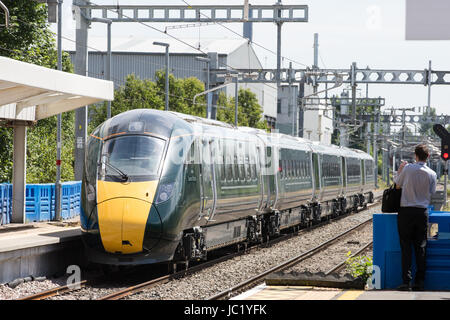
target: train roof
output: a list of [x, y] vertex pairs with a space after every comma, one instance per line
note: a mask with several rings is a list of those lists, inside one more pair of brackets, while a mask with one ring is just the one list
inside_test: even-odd
[[[113, 136], [130, 131], [130, 124], [136, 122], [142, 122], [143, 124], [139, 130], [143, 132], [150, 132], [153, 134], [168, 138], [172, 135], [173, 126], [177, 119], [185, 121], [198, 130], [202, 127], [208, 131], [215, 135], [247, 139], [253, 139], [258, 137], [268, 144], [274, 144], [295, 149], [309, 151], [338, 156], [351, 157], [361, 159], [373, 159], [371, 156], [363, 151], [334, 145], [328, 145], [302, 138], [279, 133], [269, 133], [261, 129], [246, 127], [236, 127], [233, 125], [219, 121], [171, 111], [165, 111], [153, 109], [134, 109], [122, 113], [104, 122], [96, 131], [100, 139], [106, 139]], [[220, 128], [231, 130], [227, 133], [221, 132]]]
[[342, 156], [342, 154], [339, 150], [339, 149], [332, 145], [325, 145], [320, 143], [316, 141], [312, 142], [311, 143], [311, 147], [314, 152], [331, 155], [336, 156]]

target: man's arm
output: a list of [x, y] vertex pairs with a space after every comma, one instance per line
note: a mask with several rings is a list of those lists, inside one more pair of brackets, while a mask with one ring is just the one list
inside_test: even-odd
[[430, 193], [433, 194], [436, 192], [437, 176], [434, 172], [432, 175], [432, 177], [430, 185]]
[[396, 189], [401, 189], [403, 182], [405, 174], [403, 173], [405, 172], [404, 168], [407, 164], [407, 162], [406, 161], [402, 161], [401, 165], [399, 167], [397, 172], [397, 176], [393, 178], [395, 185], [396, 183]]

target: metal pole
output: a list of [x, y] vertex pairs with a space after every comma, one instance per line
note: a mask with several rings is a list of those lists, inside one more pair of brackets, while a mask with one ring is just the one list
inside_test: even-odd
[[[313, 69], [318, 69], [318, 45], [319, 47], [318, 40], [318, 33], [315, 33], [314, 36], [314, 62]], [[313, 91], [315, 93], [317, 93], [318, 88], [317, 81], [317, 76], [314, 76], [314, 80]]]
[[0, 8], [4, 11], [5, 17], [5, 27], [8, 28], [9, 26], [9, 11], [7, 7], [0, 1]]
[[[77, 5], [85, 5], [87, 4], [86, 0], [73, 0], [73, 8], [75, 9], [76, 25], [76, 50], [74, 64], [74, 72], [85, 77], [87, 73], [88, 49], [87, 51], [88, 31], [89, 21], [86, 17], [86, 9], [81, 8]], [[74, 157], [75, 165], [74, 170], [75, 180], [82, 180], [85, 155], [85, 145], [87, 133], [87, 120], [88, 106], [78, 108], [75, 112], [75, 153]]]
[[[277, 71], [276, 78], [277, 84], [276, 82], [277, 92], [277, 108], [281, 107], [280, 88], [281, 75], [280, 71], [281, 65], [281, 38], [282, 22], [276, 21], [277, 27]], [[277, 15], [276, 19], [278, 20], [281, 16], [281, 10], [277, 10]], [[276, 4], [281, 6], [281, 0], [279, 0]]]
[[[378, 150], [377, 139], [379, 128], [379, 123], [380, 119], [379, 115], [379, 111], [376, 111], [376, 118], [377, 122], [374, 123], [373, 142], [373, 156], [375, 161], [374, 166], [375, 187], [378, 188]], [[369, 140], [370, 142], [370, 137]]]
[[[62, 117], [61, 112], [57, 116], [57, 144], [56, 167], [56, 172], [55, 195], [55, 220], [60, 222], [61, 218], [61, 149], [62, 141], [61, 137]], [[63, 0], [58, 0], [58, 13], [57, 30], [58, 28], [57, 37], [57, 64], [58, 70], [62, 71], [62, 6]]]
[[[95, 18], [91, 18], [90, 22], [95, 22], [106, 23], [107, 25], [107, 59], [105, 69], [105, 80], [111, 80], [111, 55], [112, 57], [111, 48], [111, 30], [112, 20], [103, 18], [93, 17]], [[107, 101], [107, 119], [111, 119], [111, 101]]]
[[[106, 73], [106, 80], [111, 80], [111, 60], [112, 56], [111, 49], [111, 29], [112, 21], [108, 23], [107, 24], [107, 38], [108, 36], [107, 44], [107, 48], [108, 52], [107, 54]], [[111, 119], [111, 101], [107, 101], [107, 119]]]
[[235, 125], [237, 128], [238, 124], [238, 75], [236, 75], [235, 82]]
[[[211, 118], [212, 109], [211, 104], [211, 93], [208, 93], [207, 96], [207, 118]], [[210, 60], [209, 60], [205, 63], [207, 63], [207, 77], [206, 90], [209, 90], [210, 86]]]
[[356, 79], [355, 75], [357, 74], [355, 73], [356, 67], [356, 62], [353, 62], [351, 68], [351, 77], [352, 95], [352, 117], [353, 121], [356, 121]]
[[432, 76], [431, 71], [432, 66], [432, 62], [430, 59], [429, 63], [428, 78], [428, 106], [427, 110], [426, 115], [430, 115], [431, 113], [431, 80]]
[[296, 109], [293, 102], [292, 95], [292, 81], [291, 77], [292, 69], [292, 62], [290, 62], [289, 65], [289, 71], [288, 78], [289, 82], [288, 93], [288, 102], [289, 108], [292, 108], [292, 129], [291, 134], [292, 136], [296, 136], [295, 131], [295, 125], [296, 113]]
[[[341, 117], [340, 128], [340, 146], [345, 147], [349, 146], [348, 145], [348, 140], [346, 123], [344, 122], [344, 118]], [[348, 113], [348, 94], [344, 90], [341, 94], [341, 116], [346, 116]]]
[[401, 139], [402, 139], [401, 143], [400, 156], [400, 160], [403, 160], [403, 151], [405, 144], [405, 139], [406, 119], [406, 110], [403, 110], [402, 113], [402, 128]]
[[445, 161], [444, 178], [444, 206], [448, 205], [447, 204], [447, 192], [448, 174], [448, 161]]
[[166, 94], [165, 101], [165, 110], [168, 111], [169, 109], [169, 46], [166, 46], [166, 53], [165, 51], [166, 57], [165, 56], [166, 62], [166, 69], [165, 94]]

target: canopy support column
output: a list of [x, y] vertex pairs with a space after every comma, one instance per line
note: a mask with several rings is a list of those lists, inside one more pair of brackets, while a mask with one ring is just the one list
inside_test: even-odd
[[26, 124], [14, 124], [13, 135], [14, 135], [13, 140], [14, 147], [13, 154], [13, 192], [12, 215], [11, 223], [25, 223], [25, 201], [26, 179], [26, 158], [27, 128]]

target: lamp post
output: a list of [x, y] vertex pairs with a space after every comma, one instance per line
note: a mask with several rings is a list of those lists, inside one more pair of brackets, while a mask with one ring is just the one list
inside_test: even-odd
[[[61, 218], [61, 193], [62, 189], [61, 180], [61, 153], [62, 143], [61, 139], [62, 133], [62, 117], [60, 112], [57, 116], [57, 143], [56, 172], [55, 195], [55, 220], [60, 222]], [[62, 8], [63, 0], [59, 0], [57, 3], [58, 18], [57, 19], [57, 67], [59, 71], [62, 71]]]
[[166, 69], [165, 80], [165, 110], [168, 111], [169, 109], [169, 46], [171, 46], [167, 43], [157, 42], [153, 42], [153, 45], [164, 46], [165, 48], [165, 57], [166, 63], [165, 62]]
[[[107, 25], [107, 59], [105, 71], [105, 79], [107, 80], [111, 80], [111, 27], [112, 21], [111, 19], [99, 18], [95, 17], [91, 19], [91, 22], [95, 22], [106, 23]], [[111, 101], [107, 101], [107, 119], [111, 119]]]
[[[206, 86], [205, 91], [208, 91], [210, 86], [210, 64], [211, 60], [210, 58], [200, 57], [196, 57], [196, 60], [204, 62], [207, 64], [207, 71]], [[212, 113], [211, 106], [211, 96], [209, 92], [207, 94], [207, 105], [206, 118], [211, 118], [211, 111]]]

